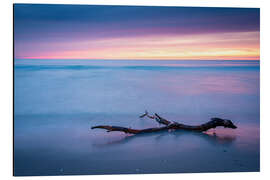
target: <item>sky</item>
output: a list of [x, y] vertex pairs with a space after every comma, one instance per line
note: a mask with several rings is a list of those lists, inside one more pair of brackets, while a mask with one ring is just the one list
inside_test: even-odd
[[142, 6], [110, 6], [76, 5], [14, 4], [14, 53], [16, 59], [121, 59], [178, 60], [260, 60], [260, 10], [257, 8], [210, 8], [188, 7], [164, 7]]

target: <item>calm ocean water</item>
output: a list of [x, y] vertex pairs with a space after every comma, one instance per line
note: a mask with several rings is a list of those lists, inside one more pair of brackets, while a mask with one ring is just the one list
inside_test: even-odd
[[[168, 61], [82, 60], [15, 60], [14, 74], [14, 175], [58, 175], [81, 174], [158, 173], [205, 172], [259, 171], [260, 154], [259, 129], [260, 122], [259, 81], [260, 68], [259, 61]], [[206, 122], [212, 117], [218, 117], [230, 119], [238, 126], [237, 130], [220, 128], [215, 129], [216, 135], [211, 131], [203, 134], [179, 131], [132, 136], [117, 132], [108, 133], [100, 129], [90, 130], [91, 126], [104, 124], [140, 128], [156, 127], [160, 126], [152, 120], [138, 118], [147, 109], [151, 113], [155, 112], [170, 120], [188, 124], [198, 124]]]

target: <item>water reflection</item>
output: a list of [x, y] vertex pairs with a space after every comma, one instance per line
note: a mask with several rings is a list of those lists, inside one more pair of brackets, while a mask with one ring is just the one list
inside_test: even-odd
[[206, 132], [202, 133], [198, 132], [193, 132], [182, 130], [181, 131], [157, 132], [150, 133], [148, 134], [128, 135], [123, 136], [119, 139], [115, 139], [108, 141], [101, 141], [93, 143], [92, 145], [98, 147], [104, 147], [114, 145], [120, 145], [124, 144], [129, 143], [135, 139], [138, 138], [147, 138], [152, 137], [151, 139], [156, 140], [154, 141], [159, 141], [167, 136], [173, 136], [176, 142], [181, 140], [182, 135], [183, 136], [197, 136], [214, 145], [231, 145], [236, 139], [237, 138], [235, 134], [220, 134], [216, 132]]
[[[259, 74], [255, 72], [250, 72], [249, 74], [231, 73], [222, 74], [214, 72], [205, 72], [200, 74], [200, 78], [198, 78], [198, 74], [191, 72], [193, 73], [187, 74], [182, 74], [181, 76], [177, 76], [171, 77], [166, 79], [166, 83], [160, 83], [167, 86], [160, 86], [165, 90], [175, 94], [192, 95], [198, 95], [216, 93], [224, 95], [227, 94], [242, 94], [240, 95], [249, 94], [258, 94], [259, 90]], [[185, 84], [185, 86], [182, 85]]]
[[[236, 171], [259, 171], [259, 62], [231, 61], [202, 61], [153, 61], [70, 61], [66, 62], [49, 60], [21, 63], [16, 65], [33, 65], [37, 70], [33, 71], [26, 67], [15, 68], [14, 97], [14, 161], [15, 175], [46, 175], [67, 174], [93, 174], [184, 172], [213, 172]], [[164, 132], [132, 136], [116, 132], [111, 133], [101, 130], [89, 130], [90, 126], [104, 124], [137, 128], [139, 129], [157, 126], [156, 122], [149, 120], [140, 120], [136, 115], [146, 109], [160, 113], [165, 118], [182, 123], [193, 125], [204, 123], [210, 118], [215, 116], [233, 120], [239, 128], [235, 130], [221, 129], [199, 133], [182, 131]], [[178, 64], [179, 67], [169, 67], [169, 64]], [[138, 173], [135, 169], [141, 169]]]

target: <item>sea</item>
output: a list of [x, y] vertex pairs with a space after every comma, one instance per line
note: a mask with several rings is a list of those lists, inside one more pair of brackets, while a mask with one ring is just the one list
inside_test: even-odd
[[[217, 60], [84, 60], [14, 59], [14, 176], [78, 175], [119, 174], [197, 173], [204, 172], [253, 172], [260, 171], [260, 61], [246, 60], [229, 60], [225, 61]], [[122, 132], [108, 132], [102, 129], [90, 129], [97, 125], [111, 125], [139, 129], [162, 126], [152, 119], [139, 117], [146, 110], [151, 114], [156, 113], [168, 120], [191, 125], [197, 125], [207, 122], [213, 117], [217, 117], [231, 120], [238, 128], [232, 129], [221, 127], [202, 133], [179, 130], [138, 135], [126, 134]]]

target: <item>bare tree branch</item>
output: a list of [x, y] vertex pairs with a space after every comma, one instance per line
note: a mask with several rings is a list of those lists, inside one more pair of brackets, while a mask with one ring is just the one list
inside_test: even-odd
[[238, 128], [231, 122], [233, 121], [225, 119], [217, 118], [211, 118], [211, 121], [208, 122], [200, 125], [195, 126], [182, 124], [176, 122], [172, 122], [165, 119], [160, 116], [156, 113], [153, 116], [149, 115], [147, 111], [146, 110], [144, 114], [140, 116], [140, 118], [147, 117], [151, 119], [155, 119], [158, 123], [165, 125], [166, 126], [161, 127], [142, 129], [135, 129], [117, 126], [113, 126], [103, 125], [91, 127], [91, 129], [98, 129], [96, 128], [102, 129], [106, 129], [108, 133], [109, 132], [114, 131], [118, 131], [131, 134], [138, 134], [155, 132], [167, 130], [185, 130], [201, 132], [206, 131], [209, 129], [218, 127], [219, 126], [226, 128], [230, 128], [234, 129]]

